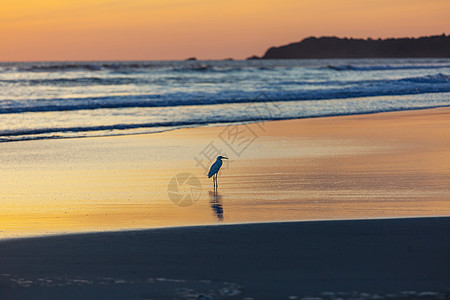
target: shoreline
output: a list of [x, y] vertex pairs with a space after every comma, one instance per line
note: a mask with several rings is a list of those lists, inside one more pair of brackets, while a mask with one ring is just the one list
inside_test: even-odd
[[[58, 140], [71, 140], [86, 139], [107, 138], [148, 135], [159, 134], [163, 134], [167, 132], [200, 128], [221, 128], [235, 125], [264, 123], [277, 122], [303, 120], [341, 117], [364, 116], [371, 116], [371, 115], [408, 112], [446, 109], [450, 108], [450, 105], [442, 105], [440, 106], [436, 106], [401, 109], [354, 113], [348, 114], [334, 114], [315, 116], [310, 116], [275, 119], [270, 119], [259, 121], [251, 120], [235, 122], [226, 122], [193, 124], [186, 127], [181, 127], [158, 131], [143, 133], [129, 133], [105, 135], [82, 136], [76, 137], [63, 137], [41, 138], [33, 138], [21, 140], [0, 140], [0, 143], [32, 142], [35, 141]], [[329, 101], [336, 100], [343, 100], [341, 99], [318, 99], [318, 101], [323, 100]], [[347, 98], [350, 99], [367, 98], [372, 96], [363, 96], [365, 97]], [[387, 97], [391, 95], [382, 95], [379, 97]], [[293, 102], [302, 100], [292, 100]], [[396, 97], [400, 95], [392, 95]], [[227, 105], [227, 103], [223, 103], [223, 105]], [[155, 129], [159, 127], [151, 127]], [[277, 103], [278, 101], [273, 102]]]
[[325, 299], [333, 299], [323, 295], [327, 292], [348, 300], [356, 293], [378, 295], [395, 294], [399, 296], [408, 291], [412, 297], [426, 291], [436, 296], [447, 293], [450, 286], [449, 259], [450, 239], [441, 238], [450, 230], [450, 217], [438, 218], [414, 218], [379, 220], [320, 221], [179, 228], [170, 228], [125, 232], [108, 232], [0, 241], [0, 290], [6, 298], [22, 298], [71, 299], [120, 298], [143, 299], [153, 298], [188, 299], [202, 295], [215, 299], [239, 299], [243, 297], [285, 299], [289, 297], [321, 296]]

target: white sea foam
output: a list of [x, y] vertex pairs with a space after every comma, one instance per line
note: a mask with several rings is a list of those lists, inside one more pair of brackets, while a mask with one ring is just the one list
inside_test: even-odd
[[[0, 63], [0, 118], [0, 141], [23, 140], [62, 137], [75, 137], [152, 132], [182, 127], [222, 123], [243, 122], [365, 113], [446, 106], [450, 106], [450, 59], [428, 60], [335, 60], [243, 61], [167, 62], [120, 62]], [[277, 109], [267, 110], [268, 103]]]

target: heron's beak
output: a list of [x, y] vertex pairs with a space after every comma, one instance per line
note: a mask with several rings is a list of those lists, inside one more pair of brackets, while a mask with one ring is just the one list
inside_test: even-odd
[[221, 157], [224, 159], [229, 159], [226, 157]]

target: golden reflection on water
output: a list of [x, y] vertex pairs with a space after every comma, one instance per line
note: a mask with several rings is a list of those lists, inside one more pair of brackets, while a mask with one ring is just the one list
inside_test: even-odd
[[[423, 216], [450, 215], [450, 133], [448, 121], [449, 113], [442, 114], [440, 109], [426, 112], [427, 119], [417, 112], [359, 117], [333, 118], [276, 122], [266, 124], [265, 131], [258, 132], [259, 138], [239, 157], [231, 157], [229, 165], [224, 165], [219, 177], [219, 189], [214, 191], [211, 179], [206, 178], [204, 170], [196, 165], [194, 158], [203, 147], [217, 138], [220, 128], [201, 128], [175, 131], [162, 134], [123, 137], [4, 143], [0, 144], [2, 164], [0, 171], [0, 238], [21, 236], [74, 232], [151, 228], [157, 227], [270, 221]], [[198, 177], [202, 185], [202, 193], [197, 203], [190, 207], [178, 207], [171, 202], [167, 193], [168, 183], [174, 175], [187, 171]]]

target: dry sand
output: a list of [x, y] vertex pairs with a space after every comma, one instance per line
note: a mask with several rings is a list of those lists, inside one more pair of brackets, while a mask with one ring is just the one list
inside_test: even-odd
[[450, 282], [450, 238], [450, 218], [443, 218], [325, 221], [212, 226], [157, 229], [142, 231], [71, 235], [0, 241], [0, 294], [2, 299], [213, 299], [252, 297], [256, 299], [286, 299], [290, 296], [318, 296], [333, 298], [322, 292], [333, 292], [335, 297], [351, 298], [362, 293], [397, 296], [411, 295], [418, 299], [438, 299], [438, 296], [428, 298], [419, 296], [423, 291], [427, 295], [449, 294]]

